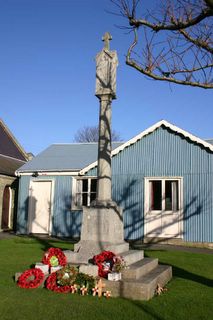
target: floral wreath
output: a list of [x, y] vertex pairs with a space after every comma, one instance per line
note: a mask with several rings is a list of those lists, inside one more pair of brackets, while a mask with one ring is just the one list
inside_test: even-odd
[[37, 268], [32, 268], [34, 269], [31, 269], [24, 271], [18, 279], [18, 281], [17, 283], [19, 287], [24, 288], [30, 289], [37, 288], [41, 285], [44, 279], [44, 274], [41, 269]]
[[72, 287], [68, 285], [60, 286], [57, 285], [57, 273], [55, 272], [53, 273], [47, 278], [46, 283], [46, 288], [49, 290], [60, 293], [67, 293], [71, 291]]
[[63, 286], [69, 286], [73, 285], [75, 281], [78, 274], [78, 268], [74, 266], [68, 265], [66, 265], [61, 269], [56, 272], [57, 282], [58, 285]]
[[93, 289], [95, 285], [95, 278], [93, 277], [83, 273], [79, 273], [77, 268], [76, 267], [68, 265], [58, 271], [51, 274], [46, 280], [45, 287], [49, 290], [60, 293], [70, 293], [81, 292], [82, 296], [93, 292]]
[[95, 263], [98, 267], [98, 275], [101, 277], [107, 278], [108, 273], [111, 272], [114, 262], [113, 263], [113, 258], [115, 255], [113, 252], [109, 251], [104, 251], [99, 254], [93, 257], [94, 264]]
[[55, 267], [60, 265], [61, 266], [65, 266], [67, 262], [66, 256], [65, 255], [61, 249], [57, 248], [49, 248], [47, 252], [46, 251], [44, 255], [41, 263], [49, 265], [51, 267]]

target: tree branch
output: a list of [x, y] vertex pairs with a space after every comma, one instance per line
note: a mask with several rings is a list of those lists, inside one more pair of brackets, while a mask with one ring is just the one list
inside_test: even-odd
[[188, 85], [196, 87], [198, 87], [206, 89], [211, 89], [213, 88], [213, 84], [209, 83], [204, 83], [194, 82], [183, 80], [179, 80], [172, 77], [162, 76], [157, 75], [151, 72], [146, 70], [141, 67], [131, 59], [126, 59], [126, 64], [135, 69], [143, 74], [156, 80], [173, 82], [174, 83], [184, 85]]
[[176, 19], [175, 17], [171, 17], [171, 24], [163, 24], [165, 23], [154, 24], [146, 20], [142, 19], [134, 19], [134, 18], [130, 16], [128, 17], [130, 26], [136, 27], [137, 28], [143, 25], [144, 26], [151, 28], [153, 31], [157, 32], [163, 30], [168, 30], [172, 31], [184, 29], [195, 25], [199, 23], [203, 20], [213, 15], [213, 11], [210, 7], [203, 9], [199, 15], [192, 19], [192, 18], [185, 21], [181, 21], [180, 19]]
[[197, 39], [193, 38], [184, 30], [180, 29], [179, 32], [189, 41], [196, 45], [196, 46], [201, 48], [211, 53], [213, 53], [213, 48], [209, 46], [207, 42], [203, 40], [200, 40], [198, 37]]
[[[126, 64], [143, 74], [151, 78], [156, 80], [173, 82], [173, 83], [209, 89], [213, 89], [213, 79], [212, 75], [213, 67], [213, 61], [212, 57], [213, 49], [212, 30], [213, 0], [164, 0], [163, 5], [160, 9], [161, 0], [159, 2], [158, 11], [153, 11], [151, 5], [151, 10], [147, 11], [140, 19], [136, 19], [137, 11], [139, 12], [138, 0], [110, 0], [119, 7], [120, 12], [127, 20], [134, 34], [134, 38], [127, 51], [126, 60]], [[140, 9], [144, 9], [142, 1]]]

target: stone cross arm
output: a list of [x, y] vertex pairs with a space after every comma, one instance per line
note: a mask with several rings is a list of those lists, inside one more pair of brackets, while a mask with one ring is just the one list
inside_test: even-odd
[[112, 40], [112, 37], [109, 32], [106, 32], [102, 38], [102, 41], [104, 41], [104, 49], [108, 50], [109, 52], [110, 48], [110, 42], [108, 41]]

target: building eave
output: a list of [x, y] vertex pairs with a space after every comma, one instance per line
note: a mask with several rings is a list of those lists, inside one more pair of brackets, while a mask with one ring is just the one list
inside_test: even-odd
[[40, 170], [18, 171], [18, 169], [15, 173], [15, 175], [19, 177], [22, 176], [34, 176], [32, 175], [39, 176], [44, 176], [55, 175], [53, 176], [60, 175], [75, 176], [79, 175], [80, 169], [74, 169], [70, 170]]
[[6, 125], [2, 119], [0, 119], [0, 123], [2, 127], [6, 133], [10, 138], [13, 142], [19, 151], [26, 160], [27, 161], [29, 160], [29, 156], [28, 155], [20, 144], [12, 133]]

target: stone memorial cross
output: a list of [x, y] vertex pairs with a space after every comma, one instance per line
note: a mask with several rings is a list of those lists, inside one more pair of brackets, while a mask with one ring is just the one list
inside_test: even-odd
[[104, 42], [104, 47], [96, 56], [96, 89], [95, 94], [99, 100], [100, 104], [99, 121], [98, 165], [97, 174], [98, 179], [97, 184], [97, 189], [96, 200], [92, 202], [90, 207], [84, 206], [82, 217], [81, 236], [80, 241], [74, 245], [74, 253], [70, 254], [70, 260], [86, 264], [84, 268], [90, 274], [92, 268], [92, 274], [97, 273], [97, 266], [92, 266], [88, 264], [91, 258], [104, 250], [110, 251], [117, 253], [128, 251], [130, 245], [124, 241], [123, 215], [122, 210], [116, 203], [112, 201], [111, 188], [111, 101], [116, 98], [116, 69], [118, 64], [118, 60], [116, 51], [110, 51], [109, 42], [112, 38], [109, 33], [105, 33], [102, 39]]
[[96, 59], [96, 95], [100, 101], [99, 126], [99, 136], [98, 159], [98, 174], [97, 195], [95, 203], [96, 206], [112, 206], [111, 187], [111, 101], [116, 98], [116, 69], [118, 64], [118, 60], [116, 51], [110, 51], [109, 41], [113, 38], [111, 36], [107, 31], [102, 38], [104, 42], [104, 47], [101, 52], [97, 54]]

